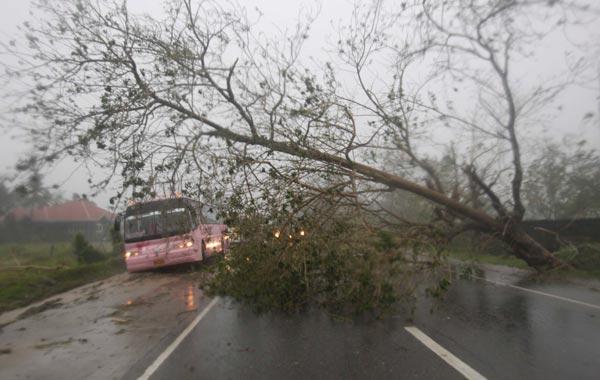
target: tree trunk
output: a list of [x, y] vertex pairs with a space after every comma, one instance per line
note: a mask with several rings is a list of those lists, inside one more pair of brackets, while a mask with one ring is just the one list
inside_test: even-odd
[[214, 128], [213, 136], [223, 138], [242, 143], [264, 147], [279, 152], [335, 165], [359, 173], [373, 182], [386, 185], [391, 188], [404, 190], [425, 198], [452, 211], [457, 214], [474, 222], [487, 232], [495, 234], [511, 246], [516, 256], [523, 259], [531, 266], [538, 270], [563, 266], [563, 263], [512, 222], [506, 223], [466, 204], [451, 198], [445, 194], [383, 170], [349, 160], [350, 159], [321, 151], [308, 146], [304, 146], [272, 140], [258, 136], [250, 136], [237, 133], [189, 110], [153, 95], [155, 100], [192, 118], [200, 121]]
[[534, 268], [539, 271], [563, 267], [567, 265], [564, 263], [525, 232], [517, 225], [506, 229], [500, 237], [501, 239], [510, 245], [515, 255], [526, 262], [529, 266]]

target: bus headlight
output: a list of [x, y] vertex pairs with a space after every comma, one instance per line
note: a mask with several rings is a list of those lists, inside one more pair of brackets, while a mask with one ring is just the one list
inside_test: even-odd
[[179, 243], [178, 246], [181, 250], [182, 249], [186, 247], [188, 248], [193, 246], [194, 242], [193, 238], [188, 240], [185, 240]]

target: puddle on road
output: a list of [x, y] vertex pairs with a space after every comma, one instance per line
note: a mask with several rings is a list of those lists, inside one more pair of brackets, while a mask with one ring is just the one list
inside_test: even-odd
[[186, 294], [186, 301], [185, 306], [186, 304], [186, 311], [192, 311], [197, 309], [196, 296], [195, 290], [194, 286], [190, 285], [189, 284]]

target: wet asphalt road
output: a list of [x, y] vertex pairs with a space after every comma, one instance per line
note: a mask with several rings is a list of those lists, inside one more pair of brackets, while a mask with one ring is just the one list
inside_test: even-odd
[[[460, 281], [451, 290], [447, 301], [431, 314], [419, 313], [415, 324], [436, 341], [489, 379], [600, 379], [600, 310], [535, 294], [478, 281]], [[596, 304], [600, 305], [600, 293], [596, 293]], [[547, 290], [540, 285], [542, 291]]]
[[[407, 332], [403, 327], [413, 325], [488, 379], [545, 379], [600, 379], [600, 309], [475, 279], [455, 281], [443, 302], [425, 301], [419, 303], [413, 320], [407, 319], [406, 315], [398, 315], [376, 321], [336, 321], [320, 310], [292, 316], [271, 313], [258, 315], [249, 308], [223, 300], [219, 301], [157, 370], [150, 379], [449, 379], [465, 378]], [[567, 284], [538, 284], [512, 278], [501, 278], [502, 281], [600, 306], [600, 291]], [[124, 378], [136, 379], [161, 351], [158, 347], [156, 353], [136, 364]]]

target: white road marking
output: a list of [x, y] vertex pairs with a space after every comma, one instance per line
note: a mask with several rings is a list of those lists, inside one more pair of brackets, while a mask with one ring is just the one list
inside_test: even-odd
[[508, 287], [511, 288], [527, 292], [552, 298], [584, 306], [600, 310], [600, 305], [593, 304], [575, 300], [569, 298], [556, 295], [536, 290], [518, 286], [506, 283], [499, 282], [476, 276], [472, 277], [495, 285]]
[[469, 380], [487, 380], [486, 378], [454, 355], [441, 346], [416, 327], [412, 326], [408, 326], [404, 328], [417, 339], [442, 359]]
[[152, 375], [160, 366], [189, 334], [196, 326], [207, 314], [215, 305], [218, 301], [218, 297], [210, 302], [203, 310], [186, 328], [157, 358], [146, 370], [137, 380], [148, 380]]

